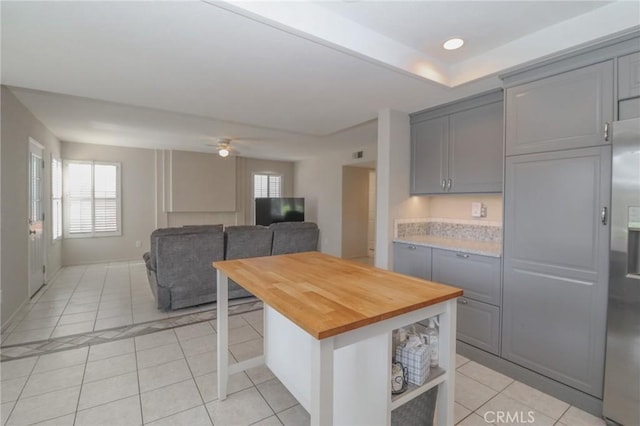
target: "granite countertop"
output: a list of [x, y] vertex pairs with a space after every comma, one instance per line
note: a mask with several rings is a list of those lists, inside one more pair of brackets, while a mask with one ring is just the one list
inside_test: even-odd
[[394, 242], [405, 243], [429, 247], [443, 249], [451, 250], [473, 254], [495, 257], [501, 257], [502, 249], [502, 244], [499, 242], [458, 239], [433, 236], [410, 236], [406, 237], [400, 237], [393, 240]]

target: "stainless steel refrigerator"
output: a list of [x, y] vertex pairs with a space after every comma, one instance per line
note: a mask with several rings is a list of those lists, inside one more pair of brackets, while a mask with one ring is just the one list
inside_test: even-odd
[[640, 118], [617, 121], [613, 125], [612, 184], [610, 269], [607, 331], [607, 343], [603, 411], [604, 417], [624, 426], [640, 426]]

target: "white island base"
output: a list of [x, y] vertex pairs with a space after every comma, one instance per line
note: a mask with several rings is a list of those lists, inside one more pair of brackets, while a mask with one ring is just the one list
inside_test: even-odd
[[[358, 425], [369, 426], [390, 424], [391, 411], [435, 386], [440, 384], [437, 408], [438, 419], [433, 423], [440, 425], [453, 424], [453, 398], [455, 363], [455, 337], [441, 335], [440, 368], [433, 369], [426, 383], [419, 387], [411, 385], [406, 393], [391, 397], [392, 330], [440, 314], [441, 330], [445, 329], [446, 318], [455, 318], [456, 301], [452, 300], [442, 306], [436, 305], [326, 339], [317, 340], [269, 306], [265, 306], [264, 313], [265, 342], [264, 353], [264, 362], [307, 411], [313, 413], [313, 400], [321, 398], [312, 391], [321, 387], [313, 384], [313, 380], [325, 383], [332, 390], [333, 425]], [[314, 350], [321, 352], [320, 346], [326, 346], [326, 350], [332, 352], [333, 370], [328, 360], [314, 362]], [[446, 309], [448, 304], [453, 311]], [[455, 328], [450, 322], [446, 325]]]

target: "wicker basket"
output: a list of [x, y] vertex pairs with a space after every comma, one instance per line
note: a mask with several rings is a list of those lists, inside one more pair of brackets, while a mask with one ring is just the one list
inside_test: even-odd
[[438, 387], [435, 387], [399, 407], [391, 412], [391, 426], [433, 426]]

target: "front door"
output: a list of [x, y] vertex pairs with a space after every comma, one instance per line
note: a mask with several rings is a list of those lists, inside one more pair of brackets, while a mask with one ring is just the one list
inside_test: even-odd
[[28, 287], [29, 297], [33, 296], [42, 286], [45, 281], [44, 254], [44, 235], [43, 230], [44, 226], [43, 183], [44, 170], [43, 151], [43, 146], [30, 138], [29, 149], [29, 205], [28, 228], [29, 245], [28, 252], [29, 278]]

